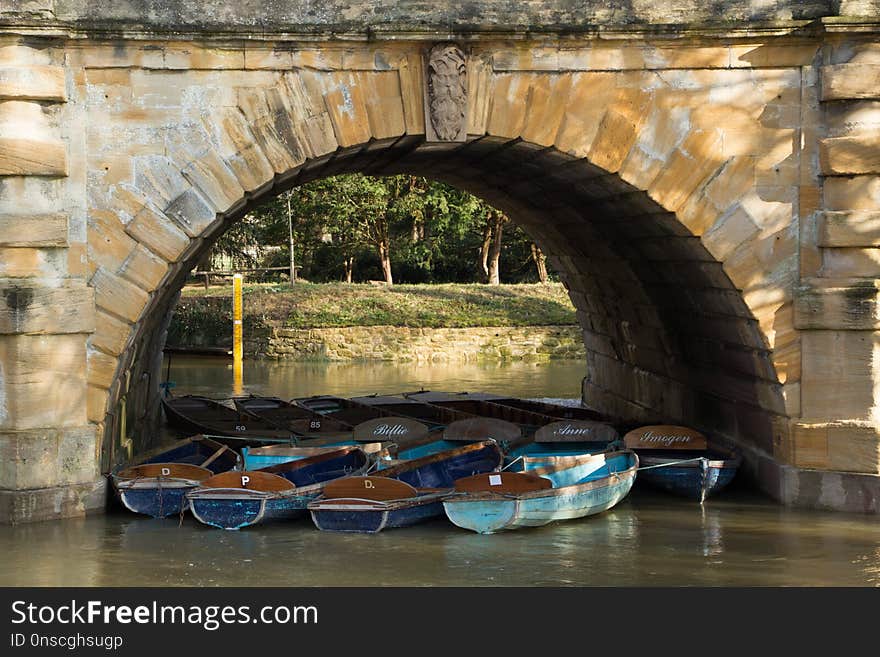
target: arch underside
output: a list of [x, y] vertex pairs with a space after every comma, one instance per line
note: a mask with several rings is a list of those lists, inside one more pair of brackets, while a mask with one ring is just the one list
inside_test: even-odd
[[717, 437], [770, 455], [773, 449], [775, 419], [785, 415], [784, 400], [766, 339], [742, 297], [719, 263], [673, 213], [666, 211], [643, 191], [584, 159], [518, 139], [473, 136], [465, 143], [425, 143], [422, 135], [371, 141], [307, 161], [299, 168], [275, 179], [274, 185], [249, 196], [208, 228], [167, 276], [138, 325], [136, 337], [123, 357], [120, 372], [129, 371], [129, 407], [142, 409], [131, 419], [138, 426], [148, 427], [158, 415], [156, 392], [164, 332], [186, 275], [219, 235], [248, 210], [284, 190], [323, 177], [353, 172], [377, 175], [408, 173], [443, 181], [475, 194], [504, 211], [534, 239], [557, 269], [575, 305], [589, 359], [581, 390], [585, 404], [630, 422], [674, 422], [694, 425]]

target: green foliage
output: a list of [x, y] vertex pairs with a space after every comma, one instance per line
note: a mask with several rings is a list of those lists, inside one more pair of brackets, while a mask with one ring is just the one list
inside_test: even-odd
[[[484, 226], [492, 208], [477, 197], [442, 183], [407, 175], [380, 177], [349, 174], [318, 180], [283, 193], [250, 213], [217, 241], [213, 250], [213, 269], [223, 269], [288, 266], [290, 261], [288, 214], [292, 225], [295, 261], [301, 278], [315, 282], [344, 281], [347, 265], [352, 267], [352, 281], [382, 280], [383, 276], [379, 248], [383, 242], [387, 244], [395, 283], [475, 282], [479, 280], [479, 260]], [[501, 259], [501, 281], [507, 283], [532, 282], [538, 279], [530, 256], [530, 237], [509, 222], [504, 231]]]

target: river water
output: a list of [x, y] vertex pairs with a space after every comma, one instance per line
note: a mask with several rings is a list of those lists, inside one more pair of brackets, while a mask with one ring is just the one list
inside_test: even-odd
[[[387, 586], [880, 586], [880, 524], [876, 516], [787, 509], [737, 481], [731, 487], [702, 505], [635, 486], [627, 498], [603, 515], [484, 537], [458, 528], [441, 519], [418, 526], [370, 535], [329, 534], [316, 530], [308, 519], [229, 532], [209, 528], [192, 519], [154, 520], [113, 508], [107, 515], [0, 528], [0, 586]], [[289, 397], [317, 394], [391, 393], [417, 389], [486, 390], [526, 397], [576, 397], [586, 365], [580, 361], [559, 361], [546, 364], [444, 365], [246, 363], [243, 391]], [[231, 395], [235, 387], [228, 360], [174, 357], [170, 373], [177, 394]]]

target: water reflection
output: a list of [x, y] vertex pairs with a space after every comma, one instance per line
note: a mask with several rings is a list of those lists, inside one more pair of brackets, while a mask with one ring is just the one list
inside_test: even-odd
[[419, 526], [372, 535], [331, 534], [317, 531], [308, 519], [266, 525], [238, 532], [226, 532], [202, 526], [191, 518], [158, 520], [118, 512], [84, 519], [0, 528], [0, 549], [5, 556], [0, 566], [0, 584], [11, 586], [140, 586], [161, 585], [184, 586], [448, 586], [654, 586], [876, 586], [880, 581], [880, 528], [873, 517], [786, 509], [742, 489], [707, 502], [706, 508], [656, 492], [634, 490], [627, 499], [609, 512], [589, 518], [488, 536], [467, 532], [441, 519]]
[[[389, 394], [426, 389], [458, 391], [487, 390], [524, 397], [559, 397], [576, 398], [580, 396], [581, 381], [586, 372], [586, 362], [582, 360], [557, 360], [543, 363], [528, 363], [520, 361], [505, 363], [397, 363], [375, 362], [335, 363], [311, 363], [263, 361], [244, 361], [244, 392], [290, 398], [321, 394], [351, 396], [374, 393]], [[220, 397], [233, 395], [232, 361], [228, 359], [174, 355], [171, 359], [171, 380], [175, 383], [174, 394], [194, 393]]]

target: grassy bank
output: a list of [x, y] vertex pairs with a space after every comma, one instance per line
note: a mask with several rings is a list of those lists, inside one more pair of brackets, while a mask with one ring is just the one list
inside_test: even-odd
[[[412, 285], [379, 286], [363, 284], [324, 284], [298, 283], [292, 287], [275, 284], [244, 285], [245, 327], [300, 328], [329, 328], [359, 326], [396, 326], [430, 328], [509, 326], [571, 325], [576, 323], [575, 311], [563, 286], [557, 283], [548, 285], [530, 284], [494, 286], [470, 284]], [[231, 316], [231, 286], [210, 288], [190, 287], [185, 289], [175, 315], [175, 323], [204, 329], [215, 323], [225, 337]]]

